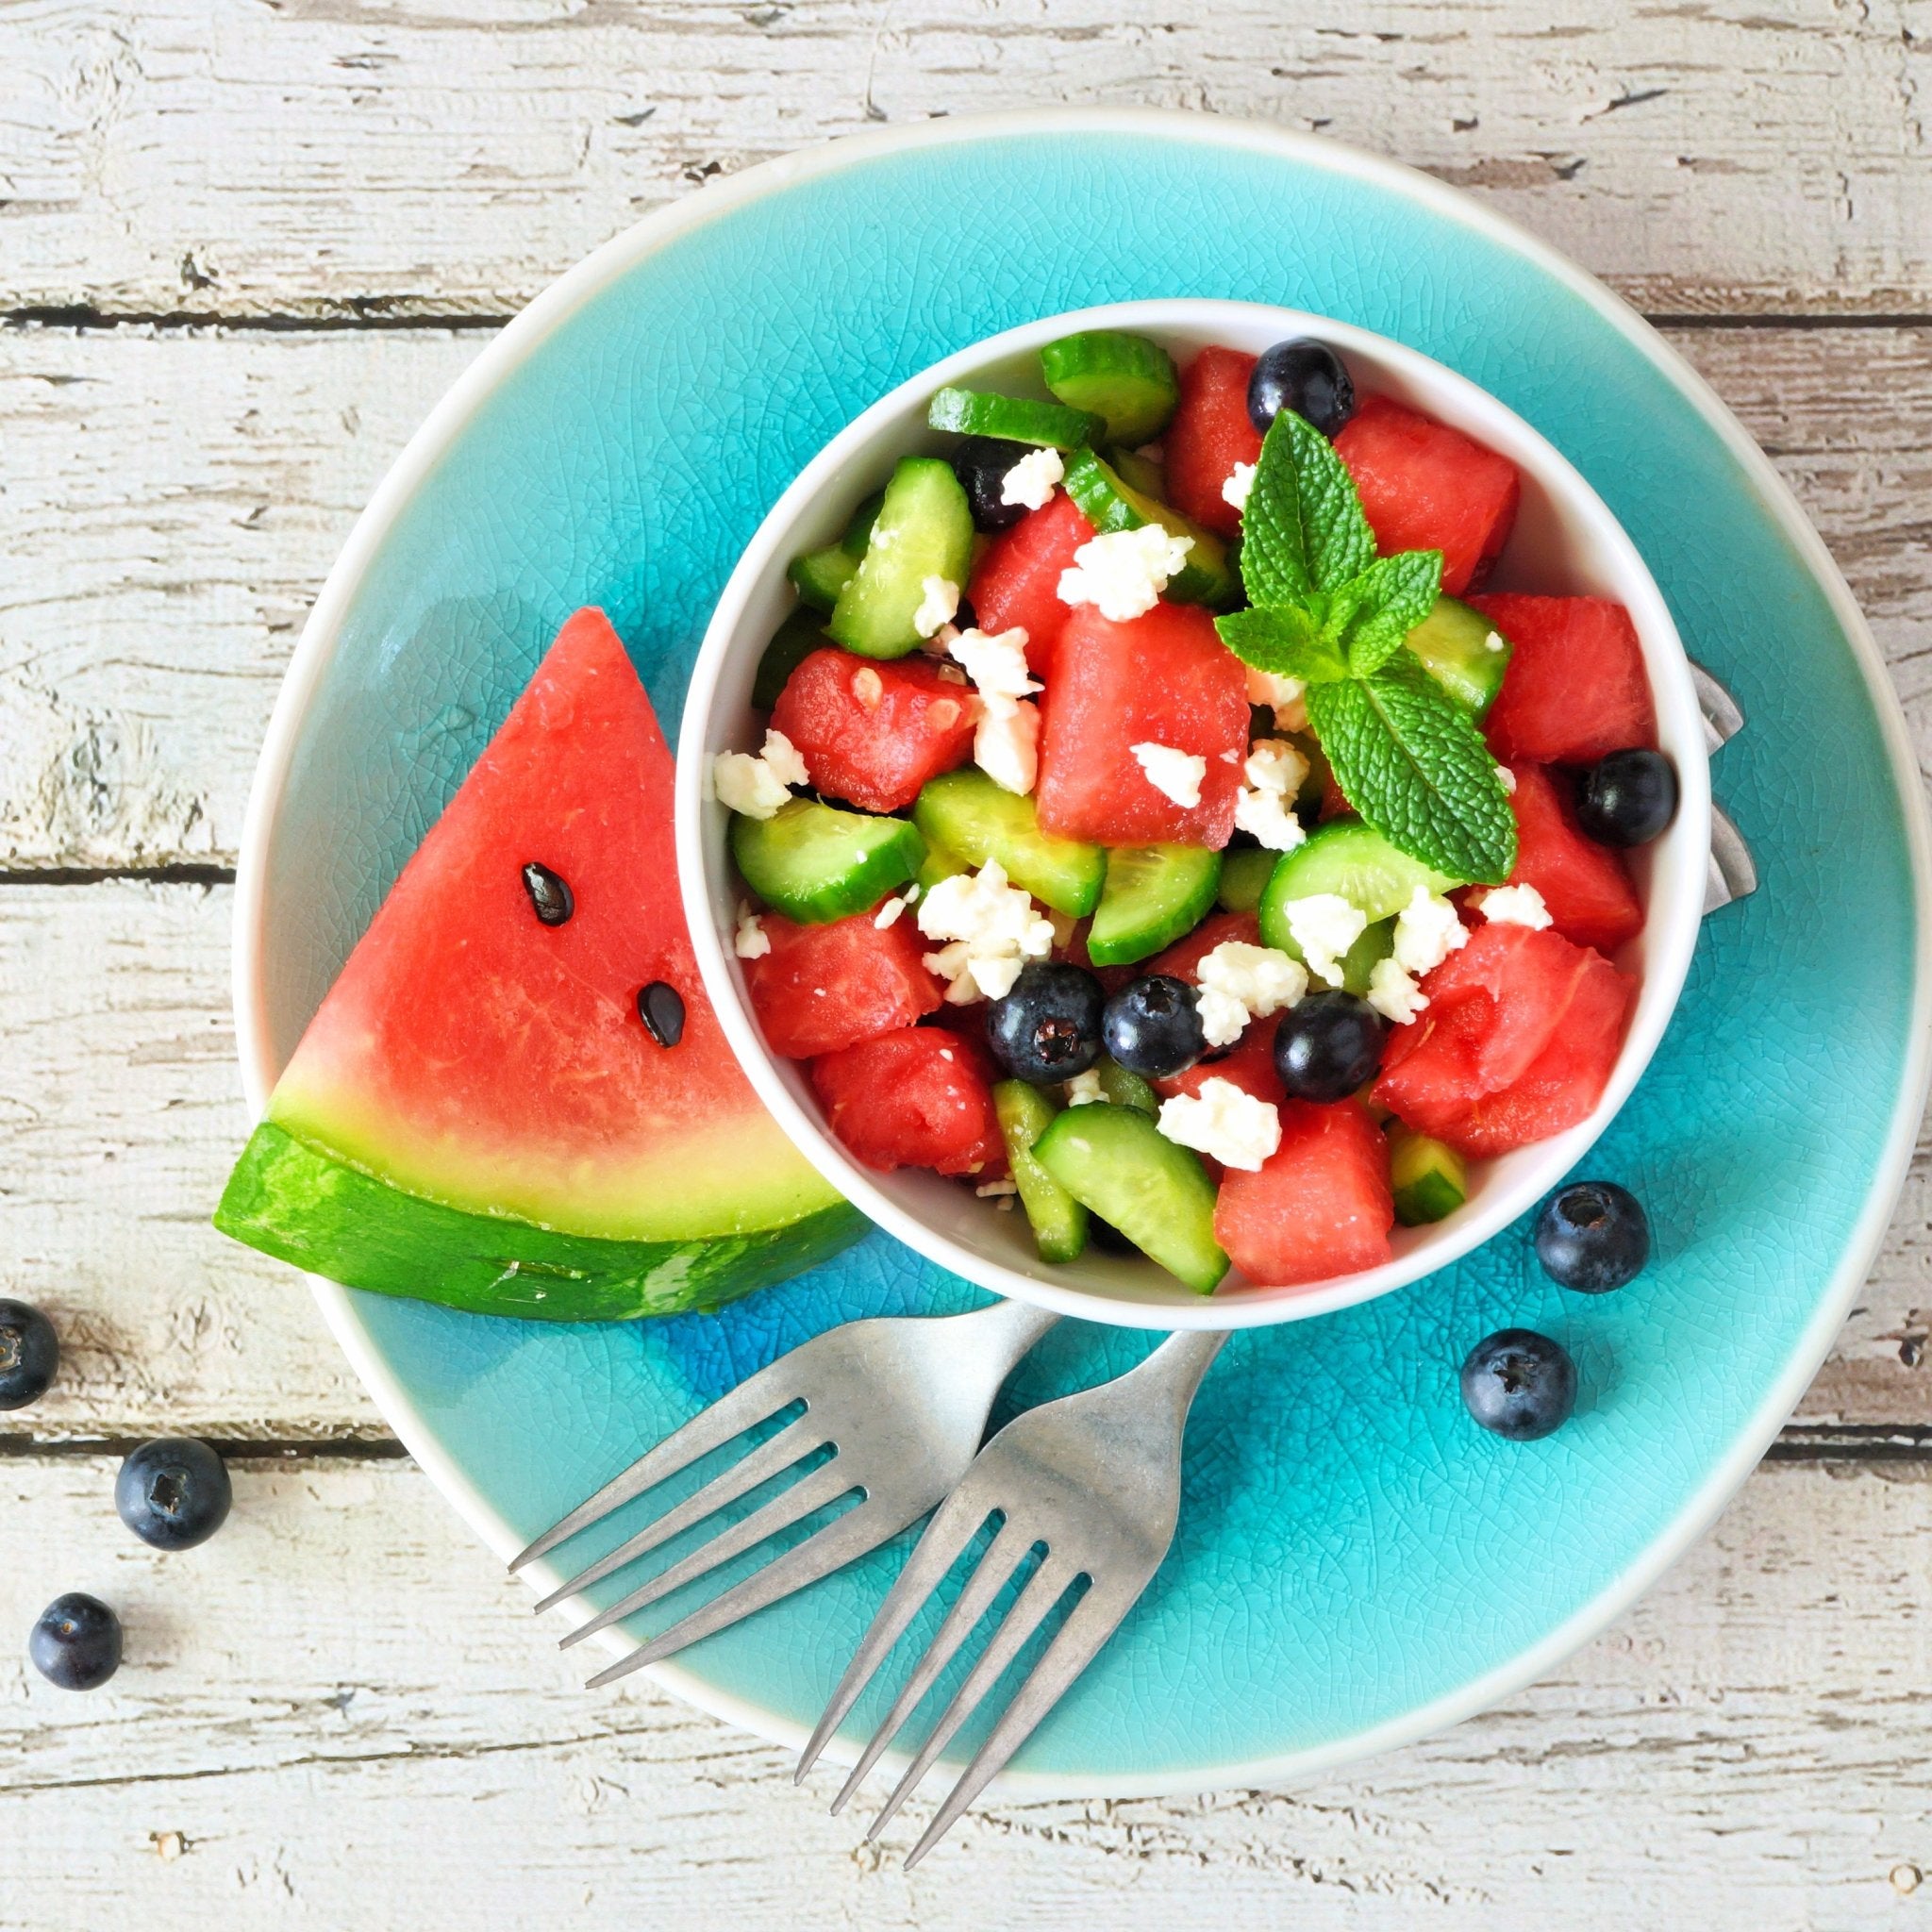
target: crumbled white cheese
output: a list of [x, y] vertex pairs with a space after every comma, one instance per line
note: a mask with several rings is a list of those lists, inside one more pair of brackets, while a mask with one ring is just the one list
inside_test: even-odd
[[1235, 826], [1253, 835], [1265, 849], [1282, 852], [1295, 849], [1307, 836], [1288, 804], [1307, 778], [1309, 765], [1302, 753], [1286, 740], [1258, 740], [1252, 745], [1244, 766], [1245, 783], [1236, 797]]
[[1272, 674], [1248, 666], [1246, 670], [1247, 696], [1250, 704], [1273, 709], [1278, 729], [1296, 731], [1307, 728], [1304, 681], [1294, 677]]
[[1480, 903], [1479, 908], [1489, 923], [1513, 924], [1540, 930], [1552, 924], [1552, 917], [1541, 893], [1531, 885], [1517, 885], [1499, 888], [1487, 892]]
[[1155, 607], [1172, 576], [1183, 567], [1193, 539], [1171, 534], [1159, 525], [1150, 523], [1132, 529], [1099, 534], [1076, 549], [1073, 567], [1062, 572], [1058, 584], [1058, 598], [1070, 606], [1094, 605], [1108, 620], [1123, 622], [1141, 616]]
[[1038, 746], [1041, 722], [1037, 707], [1029, 701], [991, 698], [984, 701], [974, 741], [974, 761], [1003, 790], [1023, 796], [1032, 791], [1038, 777]]
[[713, 762], [713, 788], [720, 802], [740, 815], [761, 820], [771, 818], [790, 798], [790, 786], [809, 784], [809, 775], [801, 755], [783, 733], [768, 730], [759, 755], [730, 752], [718, 754]]
[[886, 900], [874, 916], [874, 923], [876, 929], [884, 930], [893, 926], [911, 902], [910, 895], [904, 896], [894, 895]]
[[1057, 448], [1043, 447], [1032, 451], [1018, 460], [1003, 476], [1000, 500], [1002, 504], [1038, 510], [1047, 504], [1065, 474], [1062, 454]]
[[1514, 772], [1507, 766], [1499, 763], [1494, 768], [1498, 781], [1507, 794], [1513, 795], [1517, 789], [1517, 780]]
[[1278, 1110], [1225, 1078], [1212, 1077], [1204, 1081], [1197, 1096], [1178, 1095], [1162, 1102], [1158, 1120], [1158, 1132], [1175, 1143], [1210, 1156], [1225, 1167], [1249, 1172], [1258, 1171], [1280, 1145], [1281, 1129]]
[[960, 665], [983, 697], [1003, 697], [1014, 701], [1038, 692], [1042, 688], [1029, 674], [1025, 655], [1028, 634], [1024, 628], [1016, 626], [991, 636], [976, 628], [956, 632], [948, 646], [950, 656]]
[[1393, 956], [1376, 961], [1371, 972], [1366, 998], [1369, 1005], [1396, 1024], [1408, 1024], [1430, 1001], [1421, 992], [1415, 978]]
[[1502, 635], [1491, 629], [1485, 638], [1485, 647], [1488, 652], [1494, 654], [1500, 654], [1507, 647]]
[[1366, 915], [1340, 894], [1317, 893], [1286, 902], [1282, 908], [1294, 942], [1301, 949], [1310, 974], [1332, 986], [1341, 984], [1341, 958], [1367, 926]]
[[934, 574], [922, 578], [922, 601], [913, 617], [913, 628], [919, 637], [927, 638], [951, 622], [958, 610], [960, 593], [958, 585]]
[[1129, 747], [1151, 785], [1176, 805], [1188, 809], [1200, 806], [1201, 786], [1207, 773], [1207, 761], [1204, 756], [1188, 754], [1175, 748], [1146, 741]]
[[1221, 494], [1224, 501], [1241, 512], [1244, 511], [1253, 486], [1257, 465], [1237, 461], [1222, 486]]
[[918, 907], [917, 923], [926, 938], [952, 942], [924, 957], [925, 966], [948, 980], [947, 1001], [963, 1005], [979, 998], [998, 999], [1009, 991], [1026, 959], [1043, 958], [1052, 951], [1052, 924], [1037, 912], [1028, 894], [1011, 886], [998, 861], [989, 860], [978, 874], [958, 874], [932, 885]]
[[768, 957], [772, 950], [770, 938], [763, 928], [762, 918], [746, 905], [741, 905], [734, 934], [734, 952], [739, 958], [748, 960]]
[[1102, 1087], [1098, 1070], [1090, 1069], [1069, 1079], [1065, 1086], [1066, 1104], [1069, 1108], [1091, 1104], [1108, 1103], [1108, 1097]]
[[1297, 794], [1307, 777], [1309, 769], [1307, 758], [1291, 742], [1278, 739], [1262, 739], [1252, 742], [1244, 767], [1245, 783], [1257, 789], [1290, 795]]
[[1429, 972], [1467, 942], [1468, 933], [1459, 919], [1456, 908], [1445, 899], [1432, 897], [1424, 887], [1418, 886], [1397, 918], [1391, 956], [1405, 972], [1419, 976]]
[[974, 1191], [978, 1198], [995, 1198], [1012, 1195], [1017, 1192], [1017, 1185], [1010, 1177], [994, 1180], [976, 1186]]
[[1249, 1022], [1296, 1005], [1307, 989], [1308, 975], [1305, 966], [1279, 950], [1230, 940], [1210, 950], [1198, 964], [1197, 1011], [1209, 1047], [1228, 1046], [1238, 1040]]

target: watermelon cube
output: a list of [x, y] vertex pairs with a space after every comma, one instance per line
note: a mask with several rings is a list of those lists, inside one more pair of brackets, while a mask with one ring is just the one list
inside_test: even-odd
[[941, 986], [922, 962], [925, 945], [911, 917], [902, 914], [882, 929], [871, 910], [824, 924], [799, 925], [773, 911], [762, 915], [761, 925], [771, 949], [762, 957], [743, 962], [748, 995], [767, 1042], [774, 1053], [792, 1058], [812, 1058], [911, 1024], [941, 1005]]
[[1511, 801], [1518, 825], [1518, 860], [1507, 883], [1535, 887], [1551, 914], [1555, 929], [1576, 943], [1610, 955], [1642, 930], [1644, 913], [1621, 854], [1588, 838], [1576, 824], [1566, 792], [1567, 779], [1534, 764], [1519, 763], [1510, 767], [1516, 782]]
[[1490, 744], [1506, 762], [1591, 763], [1613, 750], [1657, 745], [1655, 711], [1637, 632], [1624, 606], [1598, 597], [1497, 593], [1470, 600], [1514, 645], [1500, 692], [1484, 724]]
[[1150, 974], [1166, 974], [1197, 984], [1200, 960], [1224, 942], [1236, 941], [1253, 945], [1262, 944], [1257, 915], [1254, 912], [1221, 912], [1208, 915], [1192, 932], [1165, 950], [1136, 971]]
[[908, 1166], [930, 1168], [949, 1176], [1003, 1174], [1006, 1152], [982, 1057], [947, 1027], [907, 1026], [813, 1059], [809, 1075], [836, 1137], [864, 1164], [882, 1172]]
[[1429, 1003], [1418, 1023], [1396, 1029], [1374, 1096], [1414, 1130], [1439, 1138], [1468, 1156], [1495, 1156], [1549, 1137], [1583, 1120], [1597, 1105], [1616, 1062], [1636, 985], [1593, 950], [1574, 944], [1555, 930], [1487, 924], [1422, 983]]
[[1223, 489], [1238, 462], [1253, 464], [1258, 459], [1261, 440], [1247, 412], [1247, 389], [1257, 358], [1227, 348], [1213, 346], [1203, 349], [1181, 375], [1177, 407], [1162, 438], [1167, 500], [1173, 508], [1208, 530], [1230, 540], [1240, 536], [1241, 515], [1223, 496]]
[[957, 673], [921, 657], [877, 661], [831, 647], [811, 652], [790, 675], [774, 710], [772, 723], [800, 752], [816, 790], [871, 811], [889, 814], [910, 805], [927, 780], [968, 761], [977, 718], [977, 700]]
[[1074, 566], [1074, 553], [1096, 534], [1092, 525], [1064, 491], [1058, 491], [1048, 503], [991, 541], [971, 576], [967, 592], [977, 627], [991, 635], [1018, 626], [1027, 631], [1027, 660], [1036, 678], [1047, 675], [1057, 641], [1072, 610], [1057, 595], [1060, 574]]
[[1208, 1079], [1225, 1079], [1254, 1097], [1273, 1105], [1283, 1103], [1284, 1091], [1274, 1066], [1274, 1044], [1279, 1020], [1272, 1016], [1252, 1022], [1233, 1047], [1218, 1058], [1203, 1060], [1178, 1074], [1158, 1078], [1153, 1084], [1163, 1098], [1178, 1095], [1198, 1096]]
[[1228, 1171], [1222, 1179], [1214, 1219], [1215, 1237], [1235, 1265], [1257, 1285], [1293, 1286], [1352, 1274], [1390, 1260], [1394, 1211], [1387, 1141], [1363, 1107], [1353, 1099], [1330, 1106], [1286, 1100], [1280, 1105], [1281, 1142], [1258, 1172]]
[[1443, 554], [1442, 591], [1457, 596], [1480, 584], [1508, 539], [1518, 508], [1521, 479], [1513, 462], [1454, 428], [1380, 396], [1369, 395], [1336, 437], [1335, 446], [1355, 481], [1381, 554], [1439, 548]]
[[[1110, 846], [1182, 843], [1219, 849], [1228, 842], [1247, 744], [1249, 716], [1244, 667], [1221, 642], [1209, 614], [1200, 607], [1162, 604], [1128, 622], [1109, 621], [1090, 605], [1074, 608], [1061, 633], [1044, 695], [1037, 804], [1041, 828], [1060, 837]], [[1182, 805], [1156, 787], [1132, 747], [1151, 743], [1205, 758], [1196, 805]]]

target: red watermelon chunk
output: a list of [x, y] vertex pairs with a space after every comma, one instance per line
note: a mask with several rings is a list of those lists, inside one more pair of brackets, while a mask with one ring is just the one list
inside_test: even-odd
[[[1137, 619], [1115, 623], [1086, 605], [1073, 611], [1059, 640], [1044, 697], [1037, 801], [1040, 825], [1057, 836], [1113, 846], [1174, 842], [1220, 849], [1228, 841], [1247, 743], [1249, 715], [1244, 667], [1220, 641], [1210, 614], [1199, 607], [1161, 604]], [[1198, 806], [1183, 807], [1153, 786], [1131, 748], [1147, 741], [1207, 758]]]
[[1644, 913], [1621, 854], [1588, 838], [1576, 824], [1560, 780], [1535, 764], [1519, 763], [1510, 767], [1516, 782], [1511, 801], [1518, 825], [1518, 861], [1507, 883], [1534, 886], [1550, 912], [1555, 929], [1576, 943], [1610, 956], [1642, 929]]
[[946, 1026], [908, 1026], [815, 1058], [810, 1064], [811, 1083], [826, 1111], [831, 1131], [860, 1162], [880, 1171], [923, 1166], [952, 1176], [1004, 1173], [1005, 1152], [988, 1079], [978, 1057]]
[[1197, 983], [1200, 960], [1224, 942], [1236, 941], [1253, 945], [1262, 944], [1256, 912], [1221, 912], [1210, 915], [1192, 932], [1146, 963], [1137, 973], [1172, 975], [1191, 984]]
[[1549, 1137], [1583, 1120], [1597, 1106], [1616, 1061], [1636, 985], [1601, 957], [1552, 930], [1487, 924], [1422, 983], [1430, 1003], [1416, 1024], [1396, 1029], [1374, 1096], [1410, 1126], [1474, 1157], [1495, 1156]]
[[811, 652], [792, 672], [778, 698], [771, 723], [799, 752], [818, 791], [879, 814], [896, 811], [911, 804], [927, 780], [964, 763], [971, 754], [978, 711], [970, 687], [923, 657], [877, 662], [833, 647]]
[[1058, 597], [1060, 574], [1074, 566], [1074, 553], [1096, 534], [1092, 525], [1063, 491], [1058, 491], [1048, 503], [991, 541], [971, 577], [967, 593], [977, 627], [991, 635], [1018, 626], [1027, 631], [1027, 659], [1035, 677], [1044, 677], [1051, 666], [1054, 649], [1072, 609]]
[[1369, 1269], [1389, 1260], [1394, 1212], [1386, 1140], [1360, 1103], [1349, 1100], [1330, 1107], [1288, 1100], [1280, 1103], [1281, 1142], [1258, 1172], [1227, 1171], [1221, 1183], [1214, 1219], [1215, 1237], [1235, 1265], [1257, 1286], [1291, 1286], [1326, 1280]]
[[1269, 1104], [1280, 1104], [1285, 1097], [1274, 1062], [1274, 1041], [1279, 1022], [1272, 1016], [1252, 1022], [1232, 1048], [1222, 1058], [1203, 1060], [1176, 1074], [1158, 1078], [1152, 1083], [1164, 1098], [1178, 1095], [1198, 1096], [1204, 1084], [1211, 1078], [1226, 1079], [1245, 1092]]
[[1591, 763], [1614, 750], [1657, 745], [1655, 711], [1637, 633], [1625, 607], [1604, 598], [1547, 596], [1509, 592], [1476, 597], [1470, 600], [1514, 646], [1503, 685], [1484, 724], [1491, 746], [1505, 762]]
[[771, 951], [743, 964], [747, 991], [767, 1041], [774, 1053], [792, 1058], [812, 1058], [911, 1024], [941, 1005], [940, 985], [921, 960], [925, 946], [911, 917], [903, 914], [882, 930], [875, 923], [875, 912], [868, 911], [824, 924], [801, 926], [772, 911], [760, 916]]
[[1381, 554], [1440, 548], [1443, 554], [1442, 591], [1457, 597], [1482, 581], [1511, 533], [1520, 497], [1520, 475], [1511, 461], [1452, 427], [1377, 395], [1367, 395], [1335, 440], [1335, 446], [1355, 481]]
[[1247, 412], [1247, 388], [1257, 357], [1214, 345], [1202, 350], [1181, 374], [1178, 403], [1162, 439], [1168, 503], [1180, 513], [1229, 541], [1240, 535], [1241, 514], [1223, 497], [1223, 489], [1238, 462], [1257, 462], [1262, 441]]

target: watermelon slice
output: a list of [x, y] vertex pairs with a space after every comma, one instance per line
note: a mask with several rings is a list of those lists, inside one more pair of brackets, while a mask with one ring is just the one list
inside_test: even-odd
[[1513, 648], [1501, 691], [1484, 724], [1489, 741], [1505, 762], [1591, 763], [1615, 750], [1657, 745], [1656, 716], [1638, 635], [1625, 606], [1594, 596], [1555, 596], [1504, 592], [1470, 600], [1510, 641]]
[[1018, 626], [1027, 632], [1026, 657], [1035, 677], [1045, 677], [1051, 666], [1054, 649], [1072, 609], [1057, 595], [1060, 575], [1073, 566], [1075, 552], [1096, 534], [1092, 525], [1064, 492], [1058, 492], [1044, 506], [991, 541], [972, 575], [967, 594], [977, 626], [991, 635]]
[[1277, 1150], [1257, 1173], [1229, 1170], [1222, 1181], [1214, 1217], [1215, 1237], [1238, 1267], [1258, 1285], [1294, 1286], [1360, 1272], [1391, 1259], [1389, 1234], [1395, 1219], [1387, 1142], [1364, 1108], [1353, 1099], [1326, 1107], [1291, 1099], [1280, 1106], [1281, 1140]]
[[[678, 895], [672, 830], [672, 757], [626, 653], [601, 611], [571, 618], [508, 719], [400, 876], [305, 1033], [224, 1193], [215, 1224], [236, 1239], [353, 1287], [433, 1300], [475, 1312], [583, 1322], [708, 1308], [814, 1265], [856, 1239], [864, 1224], [786, 1141], [739, 1070], [699, 980]], [[675, 1045], [661, 1046], [639, 1016], [640, 991], [661, 980], [682, 1000], [685, 1024]], [[534, 860], [567, 884], [573, 909], [559, 924], [541, 920], [524, 871]]]
[[1223, 490], [1238, 462], [1257, 462], [1261, 441], [1247, 412], [1247, 390], [1257, 358], [1229, 348], [1205, 347], [1182, 374], [1176, 410], [1163, 436], [1168, 500], [1175, 509], [1208, 530], [1231, 541], [1241, 535], [1241, 513], [1224, 498]]

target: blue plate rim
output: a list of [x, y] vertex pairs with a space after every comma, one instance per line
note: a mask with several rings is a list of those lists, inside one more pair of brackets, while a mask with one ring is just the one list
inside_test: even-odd
[[[1874, 1260], [1905, 1179], [1932, 1075], [1932, 833], [1907, 722], [1882, 657], [1840, 572], [1783, 479], [1707, 382], [1615, 292], [1523, 227], [1419, 170], [1335, 142], [1255, 122], [1176, 109], [1060, 108], [957, 117], [858, 134], [758, 164], [658, 210], [611, 239], [548, 286], [497, 335], [430, 411], [359, 515], [303, 628], [272, 713], [244, 816], [237, 874], [232, 948], [233, 1001], [244, 1094], [258, 1118], [277, 1074], [264, 991], [266, 865], [274, 822], [308, 709], [331, 663], [343, 620], [398, 513], [502, 381], [608, 286], [685, 234], [754, 202], [823, 175], [911, 150], [999, 140], [1094, 132], [1235, 148], [1376, 184], [1515, 252], [1595, 310], [1653, 364], [1716, 432], [1829, 606], [1857, 659], [1887, 748], [1911, 861], [1915, 929], [1912, 1020], [1895, 1109], [1866, 1200], [1828, 1287], [1786, 1366], [1724, 1455], [1644, 1552], [1577, 1611], [1502, 1664], [1383, 1723], [1289, 1753], [1162, 1774], [1078, 1775], [1007, 1773], [991, 1789], [1014, 1799], [1186, 1795], [1227, 1785], [1276, 1784], [1358, 1760], [1447, 1728], [1545, 1674], [1636, 1601], [1709, 1526], [1769, 1447], [1822, 1364]], [[348, 1290], [312, 1275], [309, 1284], [329, 1327], [396, 1437], [484, 1544], [507, 1562], [522, 1540], [451, 1456], [373, 1342]], [[805, 1728], [754, 1702], [723, 1692], [674, 1660], [648, 1669], [658, 1685], [710, 1716], [791, 1749], [804, 1743]], [[627, 1653], [629, 1641], [610, 1631], [612, 1653]]]

